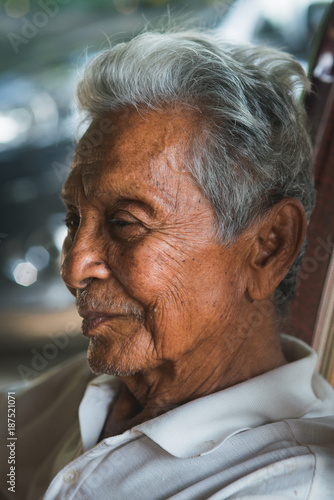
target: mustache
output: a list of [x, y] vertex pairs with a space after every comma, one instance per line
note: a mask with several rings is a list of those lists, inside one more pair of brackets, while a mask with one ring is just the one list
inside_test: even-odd
[[111, 314], [121, 314], [134, 316], [142, 322], [144, 319], [144, 311], [136, 305], [129, 301], [122, 298], [113, 297], [108, 295], [101, 296], [95, 292], [88, 289], [77, 290], [76, 299], [76, 306], [80, 314], [87, 310], [91, 312], [103, 312]]

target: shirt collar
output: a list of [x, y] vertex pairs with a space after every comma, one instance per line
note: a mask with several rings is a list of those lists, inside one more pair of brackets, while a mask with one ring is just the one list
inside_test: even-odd
[[83, 449], [87, 450], [91, 448], [97, 443], [107, 417], [110, 406], [115, 399], [121, 387], [121, 381], [115, 377], [108, 375], [102, 375], [90, 381], [87, 386], [84, 396], [79, 406], [79, 413], [78, 411], [81, 438]]
[[[164, 414], [136, 426], [132, 430], [132, 434], [144, 434], [172, 455], [182, 458], [190, 458], [211, 452], [231, 436], [242, 431], [287, 418], [299, 418], [306, 414], [318, 400], [312, 388], [312, 378], [316, 363], [316, 354], [311, 348], [298, 339], [283, 335], [282, 340], [283, 350], [289, 362], [283, 366], [223, 390], [187, 403]], [[94, 439], [100, 434], [110, 403], [119, 389], [121, 382], [113, 377], [101, 376], [90, 384], [103, 389], [104, 410], [100, 412], [101, 424], [96, 417], [90, 421], [90, 426], [98, 427]], [[87, 433], [81, 424], [84, 446]]]

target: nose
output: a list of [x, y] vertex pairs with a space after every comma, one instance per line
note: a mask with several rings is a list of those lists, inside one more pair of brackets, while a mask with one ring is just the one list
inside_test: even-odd
[[111, 275], [111, 271], [108, 265], [106, 252], [103, 250], [107, 247], [102, 240], [104, 235], [97, 235], [93, 232], [85, 229], [84, 227], [79, 227], [73, 239], [70, 235], [66, 237], [63, 246], [61, 272], [61, 276], [70, 291], [74, 294], [76, 289], [84, 289], [92, 279], [107, 280]]

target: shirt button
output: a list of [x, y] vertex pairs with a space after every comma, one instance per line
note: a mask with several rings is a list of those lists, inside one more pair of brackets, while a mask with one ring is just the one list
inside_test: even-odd
[[68, 484], [75, 484], [78, 479], [78, 471], [75, 469], [71, 469], [65, 473], [64, 477], [64, 481]]

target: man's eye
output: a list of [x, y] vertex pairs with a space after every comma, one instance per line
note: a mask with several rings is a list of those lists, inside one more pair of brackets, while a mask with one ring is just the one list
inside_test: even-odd
[[145, 233], [145, 228], [139, 220], [134, 217], [127, 215], [117, 216], [116, 214], [112, 218], [108, 220], [113, 235], [117, 238], [121, 240], [128, 240], [135, 239], [141, 236]]
[[77, 228], [79, 224], [79, 218], [73, 215], [67, 215], [64, 220], [64, 222], [68, 229], [70, 229]]
[[130, 226], [131, 225], [136, 223], [127, 221], [120, 219], [114, 218], [109, 220], [109, 223], [113, 225], [113, 226], [122, 227]]

